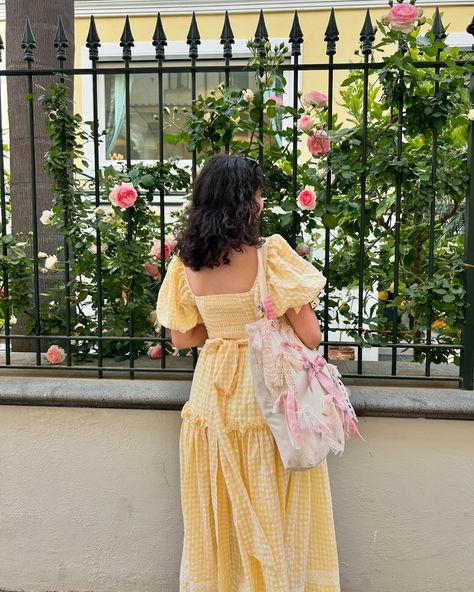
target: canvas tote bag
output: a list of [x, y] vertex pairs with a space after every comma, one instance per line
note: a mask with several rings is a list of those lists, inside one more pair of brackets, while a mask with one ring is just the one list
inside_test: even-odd
[[266, 264], [267, 243], [257, 249], [258, 259], [258, 280], [261, 304], [259, 308], [264, 317], [245, 326], [249, 340], [248, 355], [255, 388], [255, 394], [263, 415], [273, 434], [285, 469], [299, 471], [314, 468], [326, 458], [330, 450], [337, 454], [342, 454], [345, 444], [345, 438], [354, 435], [364, 440], [355, 425], [358, 420], [349, 398], [349, 392], [341, 380], [341, 375], [337, 367], [327, 362], [321, 354], [306, 347], [298, 337], [284, 315], [278, 319], [274, 313], [266, 280]]

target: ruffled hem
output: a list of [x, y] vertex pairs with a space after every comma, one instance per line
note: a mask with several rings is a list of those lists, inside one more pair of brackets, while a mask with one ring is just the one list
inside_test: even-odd
[[[259, 430], [267, 432], [271, 432], [270, 428], [263, 417], [252, 420], [245, 421], [231, 420], [225, 422], [225, 430], [227, 433], [236, 432], [245, 433], [251, 430]], [[206, 430], [209, 426], [209, 421], [199, 415], [189, 406], [187, 402], [182, 409], [181, 414], [182, 419], [196, 425], [201, 430]]]

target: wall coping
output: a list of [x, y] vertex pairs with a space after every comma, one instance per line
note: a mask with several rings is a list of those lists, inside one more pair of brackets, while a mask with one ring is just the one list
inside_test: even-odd
[[[164, 379], [150, 380], [100, 379], [95, 378], [7, 377], [3, 375], [0, 382], [0, 405], [109, 408], [172, 410], [180, 410], [189, 397], [191, 380], [168, 380]], [[358, 416], [406, 417], [415, 418], [474, 420], [474, 391], [451, 388], [445, 388], [372, 385], [351, 385], [349, 387], [353, 406]]]

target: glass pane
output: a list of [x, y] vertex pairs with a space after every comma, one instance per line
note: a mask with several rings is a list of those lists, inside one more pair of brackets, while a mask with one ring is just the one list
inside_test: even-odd
[[[160, 128], [157, 116], [158, 110], [158, 83], [157, 74], [131, 73], [130, 78], [131, 160], [157, 160], [159, 156], [159, 138]], [[105, 109], [106, 127], [108, 131], [106, 143], [106, 160], [122, 160], [126, 158], [125, 93], [125, 77], [121, 74], [105, 76]], [[171, 110], [172, 115], [164, 115], [165, 134], [177, 133], [183, 127], [186, 116], [182, 111], [183, 107], [189, 110], [191, 103], [191, 72], [164, 73], [163, 80], [164, 105]], [[224, 70], [216, 72], [196, 73], [196, 92], [205, 96], [220, 83], [224, 81]], [[230, 72], [230, 85], [234, 87], [257, 89], [254, 71]], [[165, 142], [164, 147], [164, 159], [172, 157], [191, 158], [184, 145], [171, 145]], [[173, 113], [173, 107], [177, 107], [177, 113]], [[245, 140], [245, 136], [239, 139]]]

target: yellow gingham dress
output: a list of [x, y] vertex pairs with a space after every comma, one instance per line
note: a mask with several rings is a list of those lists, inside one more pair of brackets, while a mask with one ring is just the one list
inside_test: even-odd
[[[200, 296], [193, 295], [181, 260], [176, 255], [170, 263], [158, 296], [157, 315], [161, 324], [171, 329], [185, 331], [204, 321], [209, 336], [200, 353], [189, 398], [181, 411], [180, 454], [181, 498], [184, 526], [184, 536], [180, 575], [180, 592], [340, 592], [339, 570], [330, 486], [326, 460], [313, 469], [301, 472], [287, 471], [283, 468], [275, 442], [256, 400], [248, 362], [245, 324], [257, 319], [258, 281], [249, 292]], [[290, 307], [300, 310], [301, 306], [311, 301], [319, 303], [318, 295], [327, 279], [307, 261], [300, 257], [280, 235], [276, 234], [268, 238], [267, 279], [276, 314], [280, 316]]]

